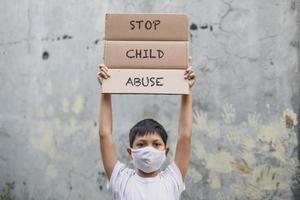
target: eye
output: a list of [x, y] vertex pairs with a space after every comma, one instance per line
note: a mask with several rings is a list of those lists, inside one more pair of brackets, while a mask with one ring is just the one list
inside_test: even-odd
[[139, 147], [143, 147], [145, 145], [142, 143], [137, 143], [137, 145], [135, 146]]
[[159, 147], [163, 144], [159, 143], [154, 143], [155, 148], [156, 147]]

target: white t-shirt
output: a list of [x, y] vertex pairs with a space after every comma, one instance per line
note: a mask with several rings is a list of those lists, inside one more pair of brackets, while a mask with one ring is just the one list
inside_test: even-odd
[[174, 162], [169, 165], [164, 171], [160, 172], [157, 176], [149, 178], [144, 178], [139, 176], [136, 171], [127, 167], [122, 163], [118, 161], [114, 167], [108, 187], [113, 192], [114, 200], [179, 200], [181, 194], [185, 189], [185, 187], [180, 170]]

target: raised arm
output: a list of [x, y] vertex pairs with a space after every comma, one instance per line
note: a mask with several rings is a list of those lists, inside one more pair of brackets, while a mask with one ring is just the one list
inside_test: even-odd
[[190, 88], [190, 94], [186, 95], [182, 95], [181, 100], [181, 106], [180, 110], [178, 136], [176, 151], [175, 158], [175, 162], [181, 172], [183, 180], [185, 178], [187, 171], [189, 163], [190, 153], [191, 142], [192, 130], [192, 93], [191, 89], [195, 81], [196, 77], [194, 72], [191, 68], [188, 68], [185, 74], [185, 78], [188, 79]]
[[[100, 147], [102, 158], [102, 160], [107, 177], [110, 179], [113, 169], [117, 161], [117, 157], [116, 152], [113, 141], [112, 132], [112, 111], [111, 94], [103, 94], [102, 92], [100, 101], [99, 122], [99, 131], [100, 143]], [[104, 66], [100, 66], [100, 71], [98, 75], [98, 79], [101, 85], [103, 79], [105, 79], [109, 78], [108, 69]]]

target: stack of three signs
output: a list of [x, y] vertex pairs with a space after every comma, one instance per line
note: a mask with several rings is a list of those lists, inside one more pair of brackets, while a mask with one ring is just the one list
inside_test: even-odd
[[104, 64], [108, 67], [111, 77], [103, 82], [102, 89], [102, 93], [149, 94], [189, 94], [188, 82], [184, 77], [184, 73], [188, 65], [188, 18], [186, 15], [172, 14], [106, 14], [104, 50]]

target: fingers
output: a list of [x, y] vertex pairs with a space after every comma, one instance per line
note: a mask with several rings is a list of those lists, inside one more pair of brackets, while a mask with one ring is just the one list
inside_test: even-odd
[[102, 77], [102, 78], [106, 79], [110, 77], [110, 74], [108, 72], [108, 68], [103, 64], [99, 65], [99, 67], [100, 73], [99, 71], [98, 76]]
[[191, 74], [189, 74], [188, 78], [186, 79], [191, 80], [195, 79], [196, 76], [194, 72], [193, 71]]
[[195, 73], [193, 69], [192, 70], [192, 66], [188, 67], [184, 74], [184, 78], [190, 80], [195, 78]]
[[189, 87], [192, 88], [196, 80], [194, 79], [190, 80], [189, 81]]
[[99, 66], [99, 70], [102, 71], [108, 72], [108, 70], [107, 66], [103, 65], [105, 64], [100, 64]]
[[102, 85], [103, 78], [98, 74], [97, 79], [100, 85]]
[[101, 85], [102, 85], [103, 79], [108, 79], [110, 76], [109, 72], [108, 74], [108, 69], [104, 64], [100, 64], [99, 67], [99, 71], [97, 75], [97, 79], [100, 84]]
[[196, 80], [196, 75], [192, 67], [193, 66], [189, 66], [186, 70], [184, 74], [184, 77], [187, 81], [188, 79], [189, 85], [190, 89], [194, 84]]
[[193, 67], [191, 66], [190, 66], [186, 69], [185, 73], [186, 75], [189, 71], [193, 71]]

